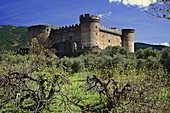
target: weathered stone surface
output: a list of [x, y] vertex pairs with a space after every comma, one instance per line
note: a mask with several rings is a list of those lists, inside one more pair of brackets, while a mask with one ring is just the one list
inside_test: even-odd
[[[30, 26], [28, 29], [28, 39], [30, 42], [32, 38], [38, 37], [39, 41], [43, 41], [47, 39], [48, 38], [51, 40], [53, 45], [51, 49], [56, 52], [59, 53], [67, 52], [67, 53], [83, 51], [87, 50], [88, 47], [90, 51], [93, 47], [97, 47], [101, 49], [105, 49], [108, 46], [123, 46], [128, 47], [128, 48], [130, 52], [134, 52], [134, 34], [135, 30], [133, 29], [126, 29], [120, 30], [117, 28], [109, 28], [99, 24], [100, 22], [100, 17], [94, 15], [90, 16], [89, 14], [83, 14], [85, 15], [80, 15], [79, 20], [80, 18], [80, 24], [66, 26], [60, 27], [59, 28], [55, 26], [47, 25], [42, 25]], [[75, 48], [75, 44], [76, 46], [76, 51]]]

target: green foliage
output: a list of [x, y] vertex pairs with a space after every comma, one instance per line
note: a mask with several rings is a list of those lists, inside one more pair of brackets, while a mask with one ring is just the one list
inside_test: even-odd
[[74, 58], [73, 61], [73, 63], [71, 67], [74, 73], [80, 72], [84, 67], [84, 65], [83, 61], [79, 58]]
[[102, 50], [102, 54], [108, 55], [113, 57], [114, 55], [119, 54], [126, 55], [130, 54], [130, 53], [126, 47], [114, 46], [115, 47], [108, 46], [103, 52]]
[[148, 65], [146, 66], [151, 67], [155, 67], [156, 68], [160, 66], [160, 62], [159, 61], [156, 57], [150, 56], [146, 59], [146, 61]]
[[137, 67], [136, 65], [137, 69], [139, 69], [146, 66], [146, 60], [144, 59], [138, 59], [137, 62]]
[[3, 25], [5, 26], [0, 26], [0, 50], [1, 52], [2, 48], [5, 50], [17, 51], [18, 49], [22, 47], [26, 47], [28, 39], [27, 41], [27, 27], [22, 27], [7, 25]]
[[141, 49], [135, 52], [136, 57], [139, 59], [141, 58], [144, 59], [148, 58], [150, 56], [155, 57], [159, 60], [161, 55], [160, 51], [155, 49], [153, 50], [152, 48], [149, 48], [145, 49]]
[[[18, 54], [19, 55], [14, 55], [13, 56], [11, 52], [7, 52], [9, 53], [5, 55], [2, 55], [2, 60], [0, 63], [0, 95], [1, 99], [0, 100], [0, 107], [1, 111], [6, 112], [30, 112], [28, 111], [37, 112], [57, 112], [63, 108], [63, 106], [67, 107], [67, 94], [66, 90], [63, 86], [65, 85], [63, 84], [69, 84], [69, 80], [67, 78], [69, 74], [61, 63], [57, 69], [55, 65], [48, 66], [46, 62], [47, 60], [46, 56], [42, 55], [27, 55], [23, 56]], [[65, 89], [65, 92], [62, 91]]]
[[169, 74], [166, 69], [169, 65], [169, 61], [170, 52], [169, 48], [165, 48], [162, 52], [149, 48], [144, 50], [139, 50], [135, 52], [135, 54], [128, 52], [126, 48], [120, 47], [109, 47], [100, 54], [83, 54], [77, 57], [73, 58], [66, 57], [60, 58], [56, 56], [51, 58], [46, 56], [40, 52], [40, 54], [29, 54], [24, 56], [20, 55], [12, 55], [12, 52], [3, 52], [0, 57], [0, 91], [1, 95], [0, 104], [1, 111], [8, 112], [80, 112], [165, 112], [169, 110], [170, 92], [169, 91]]
[[168, 48], [163, 49], [161, 58], [161, 62], [165, 67], [166, 65], [166, 67], [168, 70], [170, 74], [170, 47], [166, 47]]
[[[150, 111], [155, 112], [165, 112], [170, 109], [168, 105], [169, 101], [169, 96], [170, 94], [168, 84], [167, 72], [160, 66], [155, 70], [154, 68], [150, 69], [146, 67], [141, 68], [139, 69], [135, 69], [133, 68], [129, 65], [128, 67], [124, 68], [121, 70], [115, 67], [102, 69], [97, 69], [93, 71], [80, 73], [79, 78], [77, 78], [78, 75], [75, 76], [76, 80], [81, 82], [76, 83], [75, 81], [76, 87], [72, 88], [78, 92], [74, 92], [77, 97], [70, 101], [73, 103], [84, 111], [91, 112], [103, 112], [101, 111], [110, 112], [146, 112]], [[79, 83], [79, 87], [77, 86], [78, 84]], [[84, 93], [81, 92], [84, 91]]]
[[22, 55], [29, 54], [30, 53], [30, 49], [27, 47], [23, 47], [19, 49], [17, 53]]

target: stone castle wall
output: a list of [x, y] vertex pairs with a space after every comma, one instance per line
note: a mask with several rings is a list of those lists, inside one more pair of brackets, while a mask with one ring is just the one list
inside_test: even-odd
[[100, 31], [99, 44], [98, 43], [99, 48], [104, 49], [108, 46], [122, 46], [122, 43], [121, 36], [116, 35], [107, 33], [102, 31]]
[[49, 37], [51, 41], [52, 39], [53, 44], [53, 48], [55, 48], [55, 52], [60, 53], [66, 53], [73, 52], [72, 48], [74, 47], [72, 47], [74, 42], [75, 44], [76, 42], [77, 46], [81, 46], [81, 34], [80, 25], [78, 24], [75, 25], [73, 25], [61, 27], [58, 29], [53, 29], [52, 28], [51, 33]]
[[75, 24], [77, 25], [73, 25], [61, 27], [58, 29], [52, 29], [50, 36], [49, 36], [52, 41], [53, 39], [53, 43], [66, 42], [64, 41], [70, 40], [68, 41], [72, 42], [76, 41], [78, 43], [77, 41], [79, 41], [80, 44], [80, 37], [81, 33], [79, 24]]
[[98, 29], [100, 29], [99, 34], [100, 34], [99, 38], [99, 42], [98, 46], [102, 49], [104, 49], [108, 46], [122, 46], [122, 41], [121, 37], [122, 35], [122, 31], [117, 28], [111, 28], [105, 27], [101, 25], [100, 24], [100, 28]]
[[36, 26], [32, 26], [28, 28], [28, 42], [31, 42], [32, 37], [33, 38], [37, 38], [39, 42], [42, 42], [46, 40], [49, 36], [51, 32], [52, 27], [54, 29], [58, 29], [58, 27], [57, 26], [47, 25], [34, 25]]

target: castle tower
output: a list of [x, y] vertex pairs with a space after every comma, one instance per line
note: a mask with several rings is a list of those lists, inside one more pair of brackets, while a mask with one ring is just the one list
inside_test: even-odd
[[47, 25], [37, 25], [33, 26], [30, 26], [28, 29], [28, 41], [30, 46], [31, 42], [32, 37], [33, 38], [37, 38], [38, 42], [42, 43], [48, 38], [51, 31], [51, 27], [53, 26]]
[[127, 47], [130, 52], [134, 52], [134, 34], [135, 30], [133, 29], [122, 29], [122, 45], [123, 47]]
[[80, 19], [81, 35], [81, 42], [82, 46], [87, 47], [88, 47], [92, 48], [92, 46], [96, 46], [99, 40], [99, 27], [100, 17], [98, 16], [93, 15], [91, 16], [88, 14], [84, 14], [86, 15], [80, 15]]

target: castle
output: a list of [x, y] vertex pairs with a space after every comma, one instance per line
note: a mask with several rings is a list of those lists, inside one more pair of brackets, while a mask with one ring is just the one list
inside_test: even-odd
[[[117, 28], [109, 28], [99, 24], [100, 22], [100, 18], [101, 17], [93, 15], [85, 14], [84, 15], [80, 15], [79, 20], [80, 20], [80, 24], [73, 25], [61, 27], [54, 26], [48, 25], [40, 25], [30, 26], [28, 29], [28, 41], [32, 41], [30, 40], [38, 36], [40, 37], [39, 41], [43, 42], [47, 39], [51, 40], [53, 46], [49, 48], [49, 49], [56, 53], [73, 53], [82, 51], [91, 50], [95, 48], [102, 49], [102, 50], [106, 48], [108, 46], [120, 46], [127, 47], [130, 52], [134, 52], [134, 34], [135, 30], [133, 29], [124, 29], [120, 30]], [[42, 34], [44, 35], [39, 35]]]

